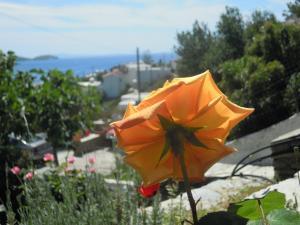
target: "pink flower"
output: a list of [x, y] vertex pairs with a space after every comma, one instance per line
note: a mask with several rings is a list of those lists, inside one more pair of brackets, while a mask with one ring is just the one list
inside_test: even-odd
[[96, 157], [94, 156], [93, 157], [89, 157], [88, 160], [88, 161], [90, 164], [94, 164], [96, 161]]
[[67, 161], [69, 164], [73, 164], [76, 160], [77, 159], [73, 156], [69, 156], [71, 157], [68, 157]]
[[54, 161], [54, 155], [50, 153], [46, 153], [43, 158], [44, 161], [47, 162]]
[[28, 172], [25, 176], [25, 179], [28, 180], [32, 180], [33, 176], [33, 173], [32, 172]]
[[13, 174], [18, 175], [20, 174], [21, 170], [18, 166], [13, 166], [15, 167], [11, 168], [11, 170], [10, 170]]
[[96, 173], [96, 169], [94, 168], [89, 168], [88, 171], [90, 173]]
[[64, 169], [65, 173], [70, 173], [74, 170], [68, 167], [67, 167]]

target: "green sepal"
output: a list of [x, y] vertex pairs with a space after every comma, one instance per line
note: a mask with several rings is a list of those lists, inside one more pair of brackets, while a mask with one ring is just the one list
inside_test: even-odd
[[160, 121], [160, 123], [164, 130], [169, 130], [173, 128], [174, 128], [175, 124], [175, 123], [158, 114], [159, 115], [157, 115]]
[[157, 164], [156, 167], [157, 167], [162, 159], [167, 153], [170, 148], [170, 144], [167, 138], [166, 137], [166, 142], [165, 143], [161, 154]]
[[203, 126], [201, 127], [184, 127], [185, 130], [189, 132], [192, 132], [193, 133], [198, 131], [207, 127], [208, 126]]
[[188, 142], [195, 146], [204, 148], [208, 148], [207, 146], [200, 141], [199, 140], [195, 135], [195, 134], [191, 132], [187, 132], [185, 133], [184, 134], [184, 135]]

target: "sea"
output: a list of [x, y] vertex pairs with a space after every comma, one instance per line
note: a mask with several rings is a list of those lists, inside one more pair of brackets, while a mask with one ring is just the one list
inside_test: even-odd
[[[86, 57], [59, 57], [58, 59], [36, 60], [24, 60], [18, 61], [15, 67], [15, 71], [29, 71], [33, 69], [41, 69], [45, 71], [56, 69], [63, 71], [72, 70], [75, 76], [82, 77], [88, 74], [96, 72], [108, 70], [115, 66], [132, 62], [136, 62], [136, 54], [123, 54], [121, 55], [109, 55]], [[175, 53], [155, 53], [150, 55], [155, 62], [157, 62], [160, 60], [167, 63], [171, 61], [177, 59]]]

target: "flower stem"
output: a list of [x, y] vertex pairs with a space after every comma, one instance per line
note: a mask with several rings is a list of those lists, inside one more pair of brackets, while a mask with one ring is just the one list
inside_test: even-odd
[[198, 223], [198, 219], [197, 215], [196, 204], [191, 192], [191, 187], [189, 181], [188, 175], [185, 162], [184, 159], [184, 151], [183, 153], [182, 149], [178, 155], [182, 172], [184, 183], [185, 188], [190, 205], [192, 213], [193, 221], [194, 225], [197, 225]]
[[260, 199], [257, 199], [258, 204], [261, 214], [264, 225], [270, 225], [264, 213]]

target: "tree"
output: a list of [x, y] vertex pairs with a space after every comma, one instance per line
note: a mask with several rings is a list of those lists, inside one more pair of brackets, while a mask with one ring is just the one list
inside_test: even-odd
[[300, 46], [300, 27], [295, 24], [286, 24], [266, 22], [264, 26], [260, 33], [255, 36], [253, 42], [248, 46], [246, 50], [247, 54], [254, 56], [262, 57], [266, 63], [274, 60], [278, 60], [284, 65], [286, 73], [290, 75], [300, 70], [299, 64]]
[[296, 73], [294, 73], [290, 78], [286, 89], [284, 99], [285, 103], [292, 113], [295, 112], [299, 112], [300, 110], [300, 72]]
[[142, 56], [142, 58], [143, 62], [150, 65], [154, 64], [154, 61], [151, 55], [151, 52], [148, 50], [144, 52]]
[[[49, 141], [53, 144], [55, 155], [58, 147], [66, 146], [67, 142], [71, 141], [75, 132], [81, 129], [84, 129], [85, 119], [84, 108], [84, 99], [81, 94], [79, 84], [78, 86], [77, 80], [73, 75], [71, 71], [63, 72], [56, 70], [52, 70], [41, 77], [42, 83], [37, 92], [38, 99], [37, 102], [37, 111], [39, 119], [39, 126], [42, 130], [46, 131]], [[58, 163], [57, 156], [56, 157], [56, 163]]]
[[283, 14], [286, 18], [287, 19], [291, 19], [300, 18], [300, 0], [294, 0], [294, 2], [291, 2], [287, 3], [288, 11], [284, 12], [284, 14]]
[[192, 31], [188, 31], [179, 33], [177, 35], [178, 46], [175, 47], [175, 50], [178, 56], [180, 57], [177, 63], [177, 71], [180, 75], [185, 76], [195, 75], [200, 73], [207, 69], [203, 65], [202, 63], [205, 59], [205, 55], [208, 51], [211, 45], [212, 41], [212, 35], [207, 26], [203, 24], [199, 25], [200, 24], [196, 21], [193, 26]]
[[222, 48], [224, 56], [224, 58], [229, 59], [235, 59], [239, 58], [243, 56], [245, 43], [244, 38], [244, 24], [242, 16], [238, 8], [236, 8], [226, 7], [226, 12], [221, 15], [220, 20], [217, 25], [217, 29], [219, 38], [222, 40]]
[[[15, 177], [11, 174], [7, 175], [7, 167], [11, 167], [14, 165], [25, 166], [26, 165], [21, 165], [19, 160], [21, 157], [20, 151], [14, 146], [10, 144], [9, 137], [12, 133], [17, 136], [26, 136], [30, 135], [26, 126], [25, 113], [27, 103], [26, 99], [28, 90], [32, 84], [32, 80], [28, 74], [18, 73], [16, 76], [13, 72], [13, 69], [16, 58], [13, 52], [9, 52], [6, 54], [0, 51], [0, 204], [7, 205], [7, 192], [9, 188], [11, 199], [11, 204], [15, 214], [15, 218], [19, 221], [19, 204], [16, 199], [23, 199], [19, 195], [21, 191], [20, 191], [19, 187], [21, 184], [20, 180]], [[6, 213], [0, 212], [0, 224], [6, 224], [7, 220]], [[25, 77], [29, 78], [24, 80], [20, 80]], [[30, 162], [24, 161], [28, 164]]]
[[251, 43], [255, 36], [261, 32], [264, 26], [267, 22], [276, 23], [277, 23], [277, 20], [274, 14], [270, 12], [266, 11], [255, 10], [251, 15], [251, 20], [246, 23], [246, 27], [245, 32], [246, 42], [250, 42]]
[[9, 138], [9, 134], [13, 133], [16, 135], [23, 135], [27, 134], [27, 130], [22, 113], [25, 107], [24, 98], [24, 93], [21, 91], [24, 91], [26, 86], [31, 86], [32, 80], [29, 79], [24, 81], [22, 86], [17, 85], [19, 84], [18, 80], [21, 75], [20, 75], [15, 78], [13, 72], [13, 66], [17, 57], [10, 51], [7, 55], [0, 51], [0, 131], [0, 145], [4, 147], [8, 145]]

